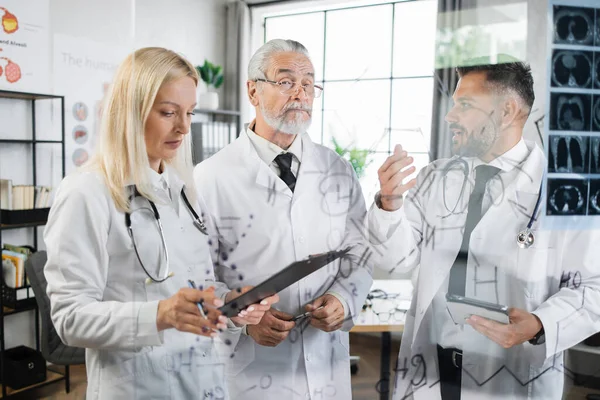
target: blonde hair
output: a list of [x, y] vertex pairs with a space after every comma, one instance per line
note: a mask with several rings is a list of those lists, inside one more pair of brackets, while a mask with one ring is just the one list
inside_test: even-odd
[[[128, 183], [135, 184], [140, 194], [149, 199], [157, 202], [150, 185], [148, 173], [149, 162], [144, 138], [145, 124], [158, 92], [162, 85], [174, 80], [188, 76], [198, 85], [198, 75], [193, 65], [183, 57], [170, 50], [156, 47], [149, 47], [136, 50], [126, 58], [119, 67], [106, 97], [101, 118], [100, 139], [94, 155], [86, 167], [99, 170], [105, 181], [116, 207], [122, 211], [129, 211], [129, 198], [125, 187]], [[173, 160], [162, 160], [173, 167], [186, 185], [186, 192], [191, 199], [196, 199], [192, 173], [193, 169], [191, 135], [184, 135], [182, 144]]]

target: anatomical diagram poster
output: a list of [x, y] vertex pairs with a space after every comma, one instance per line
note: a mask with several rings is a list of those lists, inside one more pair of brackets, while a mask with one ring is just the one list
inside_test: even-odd
[[82, 37], [75, 37], [55, 33], [53, 50], [54, 70], [54, 88], [56, 92], [65, 96], [65, 134], [66, 160], [66, 172], [69, 173], [86, 162], [91, 156], [96, 145], [100, 127], [100, 119], [102, 112], [102, 103], [111, 83], [118, 64], [125, 58], [129, 48], [112, 43], [100, 42]]
[[50, 84], [50, 59], [49, 10], [49, 0], [1, 0], [0, 5], [0, 90], [4, 90], [39, 93], [49, 92]]

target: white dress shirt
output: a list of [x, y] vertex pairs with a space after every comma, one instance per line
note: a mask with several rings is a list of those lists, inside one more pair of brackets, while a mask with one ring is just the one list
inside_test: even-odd
[[262, 160], [275, 172], [277, 176], [280, 176], [280, 170], [278, 164], [274, 161], [277, 156], [281, 154], [291, 153], [293, 155], [292, 160], [291, 171], [297, 179], [302, 157], [302, 141], [300, 135], [295, 135], [295, 139], [287, 150], [283, 149], [274, 143], [260, 136], [253, 131], [255, 124], [254, 120], [248, 127], [246, 131], [252, 144], [256, 150], [261, 160]]

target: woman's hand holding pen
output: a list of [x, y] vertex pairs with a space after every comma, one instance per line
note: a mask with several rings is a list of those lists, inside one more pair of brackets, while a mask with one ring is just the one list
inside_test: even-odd
[[[180, 331], [193, 333], [198, 335], [215, 337], [218, 333], [214, 330], [223, 330], [227, 328], [227, 318], [221, 315], [220, 311], [216, 307], [223, 306], [223, 301], [215, 296], [214, 287], [211, 287], [205, 290], [201, 290], [189, 288], [182, 288], [174, 295], [167, 299], [159, 301], [157, 316], [157, 327], [159, 331], [167, 329], [174, 328]], [[206, 318], [202, 316], [199, 306], [203, 307]]]
[[[280, 297], [276, 294], [262, 300], [259, 304], [254, 304], [249, 306], [238, 314], [238, 316], [230, 318], [236, 326], [251, 325], [255, 325], [259, 323], [264, 315], [271, 307], [271, 305], [277, 303]], [[253, 286], [246, 286], [239, 289], [230, 291], [226, 296], [225, 301], [228, 302], [253, 288]]]

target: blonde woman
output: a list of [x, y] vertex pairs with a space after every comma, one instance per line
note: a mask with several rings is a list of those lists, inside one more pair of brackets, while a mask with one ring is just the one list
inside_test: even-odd
[[[159, 399], [227, 398], [222, 364], [217, 353], [218, 330], [226, 329], [228, 320], [214, 308], [238, 294], [215, 282], [203, 218], [204, 207], [198, 200], [192, 179], [191, 146], [188, 134], [195, 102], [198, 77], [193, 66], [174, 52], [160, 48], [144, 48], [134, 52], [119, 67], [105, 104], [98, 147], [92, 160], [78, 171], [64, 179], [57, 191], [44, 235], [48, 256], [45, 268], [54, 326], [65, 344], [85, 348], [88, 379], [87, 399]], [[278, 298], [274, 296], [231, 320], [239, 325], [256, 324]]]

